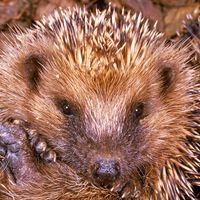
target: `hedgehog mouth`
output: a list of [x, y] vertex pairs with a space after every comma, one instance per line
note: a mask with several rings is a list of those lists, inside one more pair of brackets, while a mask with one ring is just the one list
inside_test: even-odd
[[141, 193], [140, 189], [141, 187], [136, 186], [137, 184], [131, 181], [126, 180], [122, 179], [117, 179], [115, 182], [106, 184], [96, 183], [98, 182], [92, 181], [92, 183], [96, 186], [102, 188], [107, 189], [114, 193], [117, 193], [118, 196], [123, 199], [137, 199], [139, 198]]
[[125, 199], [137, 199], [140, 197], [141, 191], [143, 187], [144, 182], [143, 182], [141, 177], [145, 177], [144, 176], [143, 168], [136, 171], [140, 171], [140, 174], [136, 173], [134, 169], [131, 174], [133, 175], [124, 174], [125, 170], [124, 170], [122, 165], [115, 159], [99, 158], [101, 159], [96, 159], [95, 161], [90, 167], [88, 171], [89, 175], [90, 182], [94, 185], [99, 188], [110, 190], [113, 193], [117, 194], [120, 198]]
[[117, 182], [113, 184], [113, 185], [110, 189], [111, 192], [113, 192], [117, 193], [120, 197], [124, 199], [124, 198], [127, 199], [129, 198], [138, 199], [141, 193], [141, 192], [137, 186], [131, 182], [129, 181], [125, 182], [127, 181], [117, 181]]

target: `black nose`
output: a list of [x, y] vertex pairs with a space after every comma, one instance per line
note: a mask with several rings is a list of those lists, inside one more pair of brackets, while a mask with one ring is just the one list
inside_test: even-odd
[[117, 179], [120, 174], [120, 166], [118, 162], [113, 160], [99, 160], [94, 164], [93, 177], [95, 181], [95, 182], [102, 186], [106, 186], [112, 183]]

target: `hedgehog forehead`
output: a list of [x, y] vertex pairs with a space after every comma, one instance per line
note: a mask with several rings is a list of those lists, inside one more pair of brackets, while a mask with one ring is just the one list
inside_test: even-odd
[[[45, 85], [45, 91], [54, 91], [55, 96], [60, 96], [79, 105], [84, 105], [85, 108], [93, 104], [93, 107], [95, 107], [97, 101], [102, 103], [109, 104], [115, 102], [114, 105], [123, 104], [123, 105], [141, 101], [145, 100], [149, 94], [149, 90], [152, 84], [152, 77], [156, 76], [147, 76], [142, 74], [138, 71], [127, 73], [120, 70], [110, 69], [109, 68], [93, 74], [94, 71], [89, 72], [85, 71], [81, 71], [78, 69], [69, 69], [65, 67], [60, 72], [60, 68], [54, 67], [53, 69], [58, 71], [47, 71], [48, 75], [43, 78], [46, 78], [42, 84]], [[54, 85], [59, 86], [55, 88]]]

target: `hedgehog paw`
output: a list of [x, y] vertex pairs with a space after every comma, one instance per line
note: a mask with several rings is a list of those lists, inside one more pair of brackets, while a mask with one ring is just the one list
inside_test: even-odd
[[27, 140], [27, 134], [23, 127], [23, 122], [16, 123], [14, 122], [8, 123], [10, 122], [2, 123], [0, 121], [0, 174], [6, 174], [6, 175], [3, 179], [8, 179], [5, 177], [9, 176], [9, 181], [12, 181], [13, 183], [22, 184], [26, 181], [24, 180], [29, 180], [40, 176], [35, 160], [33, 152], [30, 148], [29, 142]]
[[26, 129], [27, 135], [28, 133], [28, 138], [32, 147], [42, 160], [46, 161], [47, 162], [56, 162], [56, 152], [54, 151], [49, 147], [48, 147], [47, 143], [36, 131], [36, 130], [31, 129]]
[[11, 125], [7, 124], [0, 124], [0, 156], [1, 166], [2, 166], [4, 162], [3, 161], [7, 158], [9, 158], [9, 163], [12, 164], [15, 160], [17, 152], [19, 152], [20, 148], [20, 141], [16, 140], [15, 135], [14, 137], [13, 133], [15, 130]]

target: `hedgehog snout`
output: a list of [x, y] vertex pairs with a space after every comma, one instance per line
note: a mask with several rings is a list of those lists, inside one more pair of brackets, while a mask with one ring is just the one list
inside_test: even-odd
[[120, 166], [118, 162], [114, 160], [106, 159], [101, 159], [96, 161], [93, 166], [92, 175], [95, 182], [96, 183], [101, 186], [108, 186], [110, 185], [119, 177], [120, 173]]

